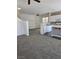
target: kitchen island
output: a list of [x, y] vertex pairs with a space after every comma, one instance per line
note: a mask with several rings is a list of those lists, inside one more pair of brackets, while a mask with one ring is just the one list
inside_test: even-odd
[[42, 34], [48, 33], [48, 35], [54, 37], [52, 36], [57, 37], [61, 37], [61, 25], [59, 24], [48, 24], [50, 25], [46, 24], [42, 24], [41, 27], [41, 32], [40, 30], [41, 34]]

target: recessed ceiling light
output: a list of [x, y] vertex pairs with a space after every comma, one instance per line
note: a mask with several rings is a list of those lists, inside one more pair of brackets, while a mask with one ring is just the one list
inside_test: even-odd
[[21, 8], [18, 8], [18, 10], [21, 10]]

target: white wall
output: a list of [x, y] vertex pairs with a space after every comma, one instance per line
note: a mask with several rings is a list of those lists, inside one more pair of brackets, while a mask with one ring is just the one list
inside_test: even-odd
[[25, 22], [18, 18], [17, 19], [17, 36], [22, 35], [24, 34], [29, 35], [29, 33], [28, 22], [27, 21]]
[[28, 20], [29, 24], [29, 28], [32, 29], [36, 28], [40, 28], [41, 18], [41, 17], [34, 15], [25, 14], [21, 14], [20, 17], [21, 19], [25, 21]]

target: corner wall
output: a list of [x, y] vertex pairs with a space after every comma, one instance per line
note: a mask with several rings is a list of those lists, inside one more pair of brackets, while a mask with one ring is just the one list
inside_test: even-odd
[[24, 34], [28, 36], [29, 35], [29, 31], [28, 22], [26, 21], [27, 22], [23, 22], [21, 19], [17, 18], [17, 36], [22, 35]]

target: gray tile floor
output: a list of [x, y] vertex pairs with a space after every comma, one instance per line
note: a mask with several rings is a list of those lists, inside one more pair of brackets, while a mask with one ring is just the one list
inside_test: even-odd
[[24, 35], [17, 37], [17, 59], [61, 59], [61, 40], [58, 40], [54, 38], [49, 37], [44, 35], [40, 35], [39, 30], [40, 29], [35, 29], [37, 30], [31, 30], [30, 32], [30, 36], [28, 37], [25, 35]]

